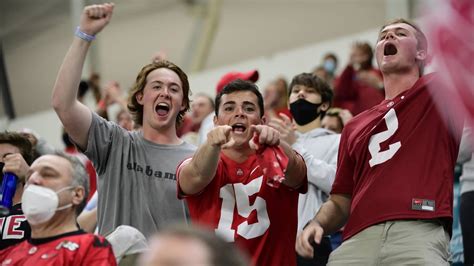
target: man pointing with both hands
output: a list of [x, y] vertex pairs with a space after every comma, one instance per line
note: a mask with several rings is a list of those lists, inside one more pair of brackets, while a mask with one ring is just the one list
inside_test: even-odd
[[216, 97], [216, 114], [214, 121], [216, 127], [209, 132], [207, 140], [197, 151], [193, 158], [184, 161], [178, 168], [177, 173], [179, 197], [185, 198], [193, 221], [214, 229], [217, 234], [229, 242], [234, 242], [251, 256], [253, 265], [295, 265], [296, 259], [294, 244], [296, 238], [297, 210], [299, 193], [305, 193], [307, 189], [306, 167], [302, 157], [290, 148], [288, 144], [279, 141], [280, 136], [277, 130], [263, 124], [265, 120], [263, 110], [263, 99], [256, 85], [247, 81], [237, 80], [228, 84]]

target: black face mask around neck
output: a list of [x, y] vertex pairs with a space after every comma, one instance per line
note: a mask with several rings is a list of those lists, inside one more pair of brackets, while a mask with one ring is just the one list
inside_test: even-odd
[[323, 103], [316, 104], [306, 101], [308, 100], [302, 99], [298, 99], [298, 100], [290, 104], [290, 111], [297, 124], [301, 126], [305, 125], [311, 122], [319, 117], [321, 113], [318, 109], [322, 104]]

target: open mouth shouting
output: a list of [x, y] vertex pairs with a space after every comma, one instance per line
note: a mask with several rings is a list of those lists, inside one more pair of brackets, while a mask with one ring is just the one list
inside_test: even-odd
[[243, 134], [246, 130], [247, 129], [245, 125], [242, 123], [236, 123], [232, 125], [232, 131], [235, 133], [239, 134]]
[[167, 116], [170, 110], [170, 108], [169, 104], [165, 103], [158, 103], [155, 107], [155, 111], [157, 115], [161, 117], [166, 116]]
[[391, 56], [397, 54], [397, 50], [396, 46], [392, 43], [386, 43], [384, 47], [384, 56]]

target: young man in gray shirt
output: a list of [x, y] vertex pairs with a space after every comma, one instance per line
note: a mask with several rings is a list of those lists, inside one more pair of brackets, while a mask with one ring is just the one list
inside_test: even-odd
[[99, 176], [98, 185], [99, 194], [98, 205], [98, 228], [100, 234], [106, 234], [123, 224], [135, 227], [147, 237], [165, 225], [177, 221], [186, 221], [187, 213], [184, 203], [176, 198], [176, 181], [175, 172], [177, 164], [194, 153], [195, 147], [182, 141], [176, 134], [176, 125], [181, 121], [184, 114], [189, 108], [189, 85], [186, 74], [177, 66], [167, 61], [160, 61], [147, 65], [141, 70], [131, 91], [128, 107], [134, 118], [135, 123], [142, 126], [142, 130], [131, 132], [125, 130], [116, 124], [103, 119], [90, 110], [76, 99], [77, 91], [85, 58], [92, 41], [95, 37], [111, 20], [114, 4], [102, 4], [85, 7], [72, 44], [59, 71], [52, 98], [52, 104], [66, 130], [74, 142], [93, 162]]

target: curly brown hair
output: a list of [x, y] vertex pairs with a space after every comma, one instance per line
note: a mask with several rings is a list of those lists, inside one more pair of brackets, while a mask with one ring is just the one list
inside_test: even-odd
[[133, 117], [135, 124], [142, 126], [143, 124], [143, 105], [139, 104], [136, 96], [144, 90], [146, 83], [146, 79], [149, 73], [150, 73], [156, 69], [162, 68], [166, 68], [176, 73], [180, 79], [182, 83], [183, 95], [183, 104], [185, 107], [185, 109], [180, 111], [176, 119], [176, 124], [178, 125], [182, 122], [184, 114], [188, 111], [190, 107], [189, 102], [190, 104], [189, 96], [190, 92], [190, 88], [187, 75], [182, 69], [173, 63], [169, 61], [165, 60], [160, 60], [144, 66], [138, 74], [135, 83], [129, 92], [128, 104], [127, 105], [128, 108]]

